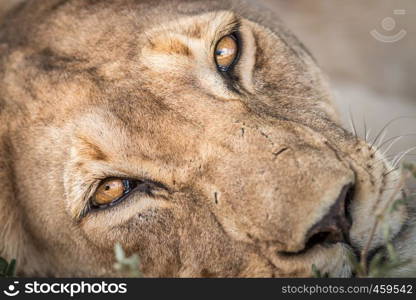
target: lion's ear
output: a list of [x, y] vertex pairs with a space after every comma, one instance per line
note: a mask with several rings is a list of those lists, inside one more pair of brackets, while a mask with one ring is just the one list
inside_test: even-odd
[[40, 262], [37, 261], [39, 256], [35, 254], [33, 244], [27, 232], [24, 227], [23, 210], [17, 200], [13, 175], [14, 174], [13, 163], [13, 148], [9, 136], [7, 121], [2, 107], [3, 103], [0, 97], [0, 256], [7, 260], [17, 259], [17, 269], [20, 274], [31, 275], [36, 275], [42, 267]]

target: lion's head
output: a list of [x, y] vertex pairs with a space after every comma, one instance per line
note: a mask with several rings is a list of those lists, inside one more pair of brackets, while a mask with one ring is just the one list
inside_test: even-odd
[[[375, 147], [340, 127], [325, 80], [310, 54], [273, 16], [235, 1], [210, 1], [58, 0], [34, 1], [26, 2], [10, 15], [0, 30], [0, 215], [0, 255], [19, 259], [21, 273], [28, 275], [81, 276], [113, 276], [114, 244], [120, 243], [127, 252], [140, 254], [142, 272], [147, 276], [310, 276], [312, 265], [334, 276], [349, 276], [348, 251], [362, 251], [372, 233], [368, 253], [383, 244], [385, 239], [380, 226], [370, 233], [377, 214], [393, 199], [400, 197], [400, 175]], [[401, 207], [388, 220], [392, 237], [399, 233], [407, 217], [406, 209]]]

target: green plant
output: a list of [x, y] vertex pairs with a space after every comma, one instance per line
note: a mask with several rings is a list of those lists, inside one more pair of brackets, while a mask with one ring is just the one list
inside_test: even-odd
[[[403, 260], [399, 258], [392, 242], [388, 241], [385, 245], [385, 251], [377, 253], [370, 261], [367, 267], [367, 263], [364, 267], [362, 262], [357, 260], [357, 259], [354, 255], [350, 255], [349, 258], [352, 268], [353, 272], [356, 276], [361, 278], [366, 277], [388, 277], [393, 271], [406, 265], [411, 262], [408, 260]], [[385, 239], [389, 240], [389, 236], [388, 230], [385, 230]]]
[[119, 272], [121, 276], [126, 277], [143, 277], [139, 268], [140, 262], [139, 258], [137, 254], [134, 254], [128, 257], [126, 255], [122, 247], [118, 242], [115, 246], [114, 250], [115, 254], [116, 262], [113, 267]]
[[16, 261], [17, 260], [13, 259], [9, 262], [6, 260], [0, 257], [0, 276], [1, 278], [8, 277], [14, 277], [15, 275]]
[[325, 272], [326, 273], [323, 273], [317, 268], [315, 264], [312, 265], [312, 269], [313, 277], [316, 278], [329, 278], [329, 273]]
[[403, 166], [404, 169], [410, 172], [412, 176], [416, 179], [416, 165], [411, 163], [404, 163]]

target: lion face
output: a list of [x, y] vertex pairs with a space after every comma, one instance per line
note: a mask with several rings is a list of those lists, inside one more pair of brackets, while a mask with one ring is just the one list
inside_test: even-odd
[[[311, 56], [282, 25], [257, 16], [258, 12], [222, 1], [138, 1], [123, 0], [102, 2], [70, 1], [30, 1], [11, 18], [0, 32], [0, 96], [2, 147], [0, 153], [2, 188], [5, 194], [0, 203], [7, 214], [0, 228], [2, 240], [13, 241], [0, 249], [3, 256], [16, 256], [27, 275], [83, 276], [114, 276], [114, 245], [119, 242], [128, 253], [139, 253], [144, 276], [220, 277], [237, 276], [253, 277], [310, 276], [312, 265], [334, 276], [350, 276], [348, 253], [366, 248], [376, 216], [395, 195], [399, 175], [376, 148], [346, 131], [339, 124], [325, 80]], [[399, 233], [407, 212], [402, 207], [388, 221], [393, 236]], [[374, 231], [368, 250], [375, 249], [385, 241], [380, 227]]]

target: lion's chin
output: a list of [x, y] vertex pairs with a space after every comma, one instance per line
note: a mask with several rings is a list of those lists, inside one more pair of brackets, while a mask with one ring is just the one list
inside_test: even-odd
[[353, 254], [354, 256], [354, 250], [349, 244], [345, 243], [336, 243], [338, 244], [327, 246], [323, 245], [318, 246], [317, 249], [313, 250], [317, 252], [317, 254], [311, 253], [312, 257], [315, 262], [314, 272], [314, 276], [320, 275], [315, 273], [318, 269], [321, 276], [327, 275], [327, 276], [336, 278], [341, 277], [350, 277], [352, 274], [352, 270], [350, 261]]
[[[334, 244], [318, 244], [304, 251], [295, 254], [279, 253], [279, 261], [274, 264], [281, 266], [287, 266], [287, 274], [295, 274], [300, 277], [315, 277], [319, 276], [340, 277], [350, 277], [352, 273], [349, 258], [354, 252], [351, 246], [343, 242], [339, 242]], [[288, 275], [284, 274], [284, 278]]]

